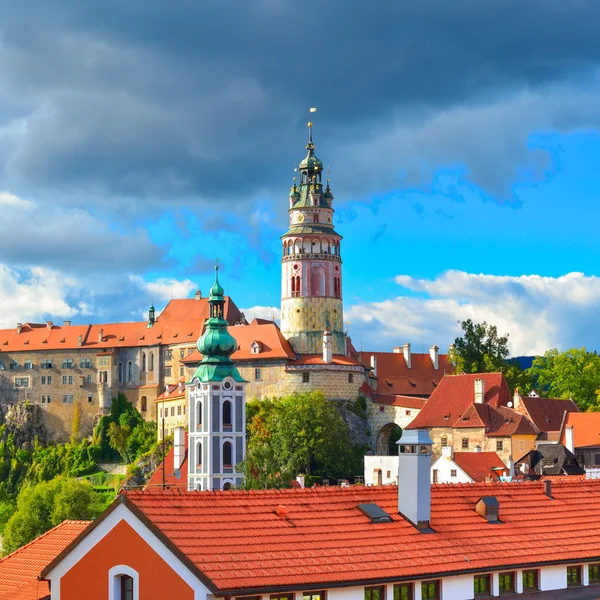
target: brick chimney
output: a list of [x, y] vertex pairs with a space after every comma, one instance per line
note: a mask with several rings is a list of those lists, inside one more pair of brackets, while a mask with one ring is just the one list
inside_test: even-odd
[[83, 337], [80, 333], [80, 335], [78, 335], [77, 344], [78, 347], [82, 347]]
[[174, 453], [174, 469], [180, 469], [184, 459], [185, 455], [185, 427], [176, 427], [174, 430], [174, 439], [173, 443]]
[[429, 530], [431, 507], [431, 487], [430, 478], [432, 441], [427, 430], [405, 429], [401, 438], [398, 442], [399, 448], [398, 497], [398, 511], [402, 515], [420, 530]]
[[439, 349], [436, 344], [429, 349], [430, 357], [434, 370], [438, 370], [438, 355]]
[[408, 369], [411, 369], [411, 347], [410, 343], [407, 343], [403, 344], [403, 353], [405, 362]]
[[71, 321], [69, 320], [65, 320], [63, 326], [66, 327], [72, 326], [71, 325]]
[[485, 383], [483, 378], [477, 378], [474, 382], [474, 402], [481, 405], [484, 401], [485, 387]]

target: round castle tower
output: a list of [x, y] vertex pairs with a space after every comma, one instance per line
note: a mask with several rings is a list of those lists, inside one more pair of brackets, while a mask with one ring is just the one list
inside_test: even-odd
[[341, 236], [334, 230], [332, 201], [333, 197], [329, 183], [324, 189], [322, 181], [323, 163], [315, 156], [315, 147], [312, 140], [312, 123], [309, 123], [309, 140], [306, 147], [308, 154], [299, 164], [300, 180], [298, 187], [295, 180], [289, 196], [289, 229], [282, 237], [282, 274], [281, 331], [297, 354], [321, 354], [323, 350], [323, 335], [325, 330], [331, 331], [332, 353], [343, 355], [347, 352], [343, 327], [342, 282], [342, 265], [340, 249]]

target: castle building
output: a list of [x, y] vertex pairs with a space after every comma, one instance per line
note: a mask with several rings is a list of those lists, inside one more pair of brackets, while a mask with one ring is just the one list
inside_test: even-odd
[[227, 322], [224, 318], [224, 291], [218, 280], [218, 267], [216, 267], [215, 283], [210, 291], [210, 317], [206, 322], [204, 332], [198, 341], [197, 348], [203, 357], [188, 385], [188, 490], [214, 490], [227, 489], [242, 483], [242, 474], [237, 471], [237, 465], [244, 459], [246, 439], [245, 408], [245, 382], [230, 358], [236, 348], [236, 341], [228, 331]]

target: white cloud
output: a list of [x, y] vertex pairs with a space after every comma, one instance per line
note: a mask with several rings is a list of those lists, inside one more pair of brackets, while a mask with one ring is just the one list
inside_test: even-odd
[[0, 205], [21, 208], [31, 208], [35, 205], [31, 202], [23, 199], [9, 192], [5, 191], [0, 191]]
[[449, 345], [460, 333], [458, 321], [470, 318], [478, 322], [485, 321], [498, 327], [500, 333], [510, 333], [509, 345], [512, 355], [537, 354], [554, 347], [561, 349], [584, 346], [597, 350], [600, 331], [600, 278], [579, 273], [571, 273], [555, 278], [536, 275], [512, 276], [477, 275], [459, 271], [448, 271], [433, 280], [415, 278], [404, 275], [396, 276], [396, 282], [403, 287], [420, 295], [400, 296], [380, 302], [352, 305], [345, 315], [352, 324], [351, 331], [362, 336], [364, 348], [384, 350], [409, 340], [415, 350], [426, 349], [435, 343], [445, 351]]
[[256, 318], [271, 320], [274, 318], [278, 323], [280, 319], [280, 310], [278, 307], [264, 306], [252, 306], [254, 307], [240, 309], [245, 314], [246, 318], [249, 322]]
[[173, 278], [160, 278], [155, 281], [144, 281], [141, 277], [132, 275], [129, 280], [138, 286], [149, 295], [149, 301], [158, 303], [162, 302], [166, 302], [173, 298], [187, 298], [191, 292], [197, 288], [196, 284], [192, 281], [187, 279], [181, 281]]

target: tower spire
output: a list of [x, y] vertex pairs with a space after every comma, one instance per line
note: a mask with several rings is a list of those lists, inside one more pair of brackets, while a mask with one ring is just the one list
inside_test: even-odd
[[309, 121], [308, 123], [309, 137], [308, 144], [307, 149], [308, 147], [309, 146], [313, 146], [312, 133], [313, 123]]

